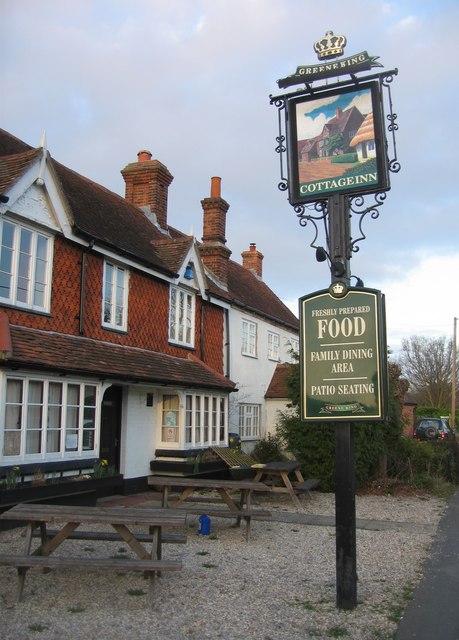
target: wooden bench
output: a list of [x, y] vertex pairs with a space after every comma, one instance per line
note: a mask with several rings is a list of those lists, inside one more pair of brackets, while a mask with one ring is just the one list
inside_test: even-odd
[[[67, 539], [105, 541], [124, 541], [120, 534], [113, 532], [106, 532], [84, 531], [76, 530], [66, 537]], [[186, 535], [161, 533], [161, 544], [165, 543], [180, 544], [186, 544], [187, 540]], [[152, 542], [153, 536], [150, 534], [135, 533], [135, 538], [141, 542]], [[46, 534], [49, 537], [54, 537], [58, 532], [58, 530], [52, 529], [47, 529]], [[35, 529], [33, 533], [33, 537], [41, 537], [41, 534], [39, 530]]]
[[295, 492], [308, 492], [312, 490], [317, 487], [320, 483], [320, 479], [309, 479], [302, 482], [293, 485]]
[[141, 571], [147, 574], [150, 579], [149, 595], [151, 600], [155, 572], [170, 571], [179, 571], [182, 567], [182, 562], [178, 560], [158, 560], [121, 558], [123, 559], [103, 558], [66, 557], [31, 555], [0, 555], [0, 564], [17, 568], [19, 580], [17, 598], [17, 602], [21, 602], [25, 579], [25, 575], [28, 569], [35, 567], [46, 569], [98, 569], [118, 571], [123, 570]]
[[208, 515], [211, 519], [212, 517], [225, 518], [236, 518], [239, 525], [242, 518], [246, 520], [246, 541], [248, 542], [250, 537], [251, 523], [251, 518], [258, 519], [267, 520], [271, 519], [272, 515], [270, 511], [258, 509], [244, 509], [236, 511], [227, 508], [223, 509], [209, 508], [192, 506], [181, 509], [174, 509], [175, 512], [179, 511], [186, 514], [199, 515]]

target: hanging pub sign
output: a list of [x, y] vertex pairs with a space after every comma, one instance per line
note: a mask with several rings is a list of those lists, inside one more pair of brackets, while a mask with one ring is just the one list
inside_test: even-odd
[[300, 298], [300, 360], [301, 396], [300, 409], [302, 421], [328, 422], [333, 421], [369, 421], [385, 419], [387, 396], [387, 354], [385, 328], [384, 298], [380, 291], [366, 288], [351, 288], [340, 282], [336, 282], [327, 289]]
[[292, 205], [328, 198], [336, 193], [352, 195], [370, 193], [389, 189], [385, 136], [383, 127], [382, 102], [379, 84], [376, 80], [335, 89], [292, 96], [287, 101], [287, 121], [289, 181], [289, 200]]

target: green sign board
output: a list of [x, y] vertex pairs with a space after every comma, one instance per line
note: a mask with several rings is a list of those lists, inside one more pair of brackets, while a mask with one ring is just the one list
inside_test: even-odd
[[368, 421], [385, 419], [387, 395], [387, 351], [385, 333], [384, 298], [380, 291], [364, 288], [349, 288], [339, 281], [327, 289], [300, 298], [300, 358], [301, 380], [301, 420], [306, 421], [326, 422], [331, 421]]

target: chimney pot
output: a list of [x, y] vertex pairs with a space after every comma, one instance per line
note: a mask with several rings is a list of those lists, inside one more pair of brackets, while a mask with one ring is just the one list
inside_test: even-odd
[[138, 152], [137, 156], [138, 158], [138, 162], [143, 162], [151, 160], [152, 156], [152, 154], [150, 151], [146, 150], [142, 150]]
[[173, 178], [166, 166], [157, 160], [152, 160], [152, 155], [150, 151], [146, 150], [142, 150], [137, 153], [138, 160], [127, 165], [121, 172], [125, 181], [125, 197], [127, 201], [140, 208], [147, 207], [156, 217], [159, 227], [165, 231], [167, 228], [167, 212], [168, 190]]
[[262, 279], [262, 264], [264, 256], [261, 252], [256, 249], [256, 243], [249, 243], [249, 250], [242, 252], [243, 264], [244, 267], [258, 276], [258, 278]]
[[214, 198], [218, 198], [221, 197], [221, 178], [219, 177], [212, 177], [211, 180], [211, 190], [210, 197]]

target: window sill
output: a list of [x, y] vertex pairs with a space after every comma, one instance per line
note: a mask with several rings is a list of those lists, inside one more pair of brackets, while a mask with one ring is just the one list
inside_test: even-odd
[[119, 328], [108, 325], [102, 324], [101, 327], [103, 329], [110, 332], [127, 335], [128, 333], [127, 329], [123, 328]]
[[195, 351], [196, 349], [194, 345], [190, 345], [186, 343], [182, 343], [169, 340], [168, 343], [171, 346], [177, 347], [189, 350], [190, 351]]

